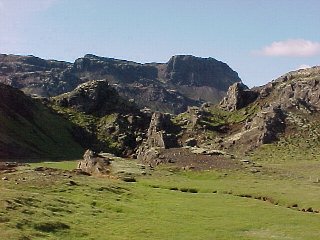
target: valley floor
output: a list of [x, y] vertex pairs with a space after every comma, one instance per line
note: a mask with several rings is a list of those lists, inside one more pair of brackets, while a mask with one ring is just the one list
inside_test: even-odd
[[[279, 164], [265, 162], [259, 167], [256, 163], [255, 172], [252, 165], [237, 169], [222, 169], [195, 171], [177, 169], [171, 165], [161, 165], [154, 169], [141, 170], [141, 166], [132, 160], [119, 160], [114, 163], [114, 171], [132, 172], [138, 182], [128, 183], [115, 178], [84, 176], [71, 171], [76, 166], [76, 162], [41, 163], [18, 167], [18, 172], [0, 172], [0, 239], [141, 239], [313, 239], [320, 239], [319, 225], [320, 219], [320, 190], [320, 184], [318, 179], [320, 166], [320, 161], [310, 161], [292, 162], [288, 169]], [[305, 169], [310, 169], [309, 175]]]

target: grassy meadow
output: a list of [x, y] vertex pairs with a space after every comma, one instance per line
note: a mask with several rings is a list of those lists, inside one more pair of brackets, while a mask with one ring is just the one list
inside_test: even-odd
[[[320, 165], [317, 161], [301, 162], [291, 161], [291, 167], [287, 170], [281, 166], [261, 160], [261, 166], [255, 165], [260, 170], [252, 172], [252, 166], [237, 170], [183, 171], [167, 166], [160, 166], [154, 170], [146, 170], [146, 175], [140, 175], [141, 171], [135, 161], [118, 159], [114, 164], [116, 172], [121, 170], [135, 174], [137, 182], [128, 183], [112, 177], [95, 177], [78, 175], [71, 171], [76, 165], [76, 161], [36, 163], [21, 168], [16, 172], [1, 174], [1, 178], [5, 175], [9, 180], [0, 180], [0, 239], [197, 239], [320, 239], [319, 227], [320, 217], [319, 211], [320, 184], [306, 174], [304, 168], [311, 164], [314, 176], [320, 172], [314, 169]], [[34, 167], [48, 166], [50, 170], [34, 171]]]

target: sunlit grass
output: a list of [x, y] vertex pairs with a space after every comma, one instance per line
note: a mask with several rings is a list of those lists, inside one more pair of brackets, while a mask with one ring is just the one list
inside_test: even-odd
[[[59, 174], [59, 170], [49, 173], [32, 171], [36, 166], [56, 167], [64, 170], [71, 169], [76, 165], [75, 161], [67, 162], [34, 164], [15, 173], [6, 174], [9, 180], [0, 182], [0, 239], [141, 239], [319, 239], [318, 226], [320, 218], [319, 214], [302, 212], [288, 206], [298, 204], [299, 208], [307, 207], [320, 208], [318, 186], [313, 183], [271, 173], [266, 173], [258, 175], [245, 171], [170, 172], [166, 167], [160, 167], [150, 176], [139, 176], [136, 183], [126, 183], [119, 180], [102, 177], [79, 176], [66, 172]], [[135, 172], [134, 162], [129, 162], [127, 167], [124, 161], [119, 161], [118, 167], [126, 167], [127, 171]], [[262, 196], [274, 199], [277, 203], [253, 198]], [[69, 181], [74, 181], [77, 185], [70, 185]], [[241, 193], [251, 197], [240, 197]]]

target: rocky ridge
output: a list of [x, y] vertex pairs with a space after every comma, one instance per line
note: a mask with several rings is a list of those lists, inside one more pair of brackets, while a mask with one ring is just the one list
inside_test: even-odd
[[63, 93], [70, 92], [80, 84], [92, 80], [107, 80], [117, 91], [120, 95], [128, 100], [133, 99], [140, 108], [145, 107], [164, 112], [179, 113], [186, 110], [187, 106], [200, 105], [205, 101], [218, 102], [224, 95], [228, 88], [232, 83], [241, 81], [236, 72], [231, 69], [228, 65], [212, 58], [202, 58], [186, 55], [180, 55], [172, 57], [167, 63], [155, 63], [143, 64], [110, 58], [100, 57], [90, 54], [78, 59], [73, 63], [51, 60], [46, 60], [32, 56], [21, 56], [0, 54], [0, 82], [7, 84], [20, 89], [29, 94], [34, 94], [46, 97], [59, 95]]

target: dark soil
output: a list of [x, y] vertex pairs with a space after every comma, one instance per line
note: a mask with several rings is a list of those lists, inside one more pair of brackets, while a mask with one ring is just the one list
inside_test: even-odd
[[159, 159], [159, 163], [164, 163], [171, 164], [183, 169], [188, 170], [199, 170], [222, 169], [238, 169], [243, 168], [242, 164], [236, 160], [232, 159], [228, 156], [220, 155], [212, 155], [196, 154], [192, 153], [189, 149], [179, 148], [172, 148], [170, 149], [164, 149], [160, 152]]
[[11, 172], [16, 171], [16, 167], [20, 166], [23, 164], [19, 164], [14, 162], [0, 162], [0, 172]]

